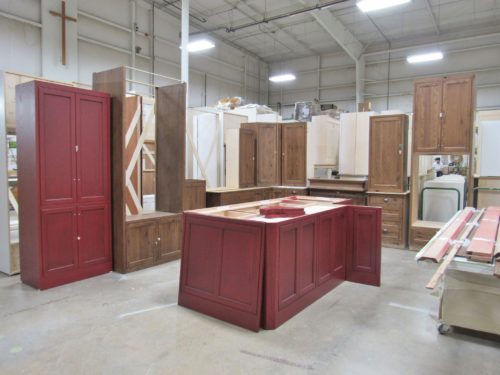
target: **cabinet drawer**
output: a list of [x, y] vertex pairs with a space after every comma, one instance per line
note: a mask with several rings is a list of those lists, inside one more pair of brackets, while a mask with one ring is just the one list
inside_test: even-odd
[[395, 196], [387, 196], [379, 195], [375, 196], [371, 194], [368, 198], [368, 204], [371, 206], [376, 206], [381, 207], [384, 211], [391, 212], [397, 212], [402, 211], [404, 198]]
[[385, 221], [382, 225], [382, 238], [383, 240], [388, 239], [394, 239], [401, 240], [402, 237], [401, 226], [400, 224], [390, 223], [385, 223]]
[[388, 211], [384, 209], [383, 208], [382, 215], [382, 219], [383, 223], [388, 222], [394, 222], [398, 223], [403, 221], [402, 212], [403, 211], [395, 211], [397, 212], [392, 211]]
[[437, 233], [438, 229], [436, 228], [425, 228], [415, 227], [410, 229], [410, 247], [413, 249], [420, 249], [428, 243], [433, 236]]

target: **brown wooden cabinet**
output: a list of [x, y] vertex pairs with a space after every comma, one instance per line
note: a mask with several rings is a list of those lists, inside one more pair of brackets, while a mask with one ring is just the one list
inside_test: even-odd
[[418, 222], [413, 223], [409, 231], [409, 246], [411, 250], [419, 250], [427, 244], [432, 238], [442, 227], [442, 223], [428, 222], [416, 221]]
[[281, 184], [281, 128], [279, 123], [245, 123], [240, 126], [244, 129], [249, 129], [254, 131], [256, 136], [256, 186], [271, 186]]
[[382, 244], [391, 247], [406, 248], [407, 244], [408, 220], [409, 192], [403, 193], [378, 193], [368, 192], [368, 206], [381, 207], [382, 209]]
[[[306, 123], [243, 123], [240, 130], [240, 157], [239, 166], [240, 180], [239, 187], [288, 185], [289, 186], [306, 186], [306, 160], [307, 132]], [[252, 148], [252, 133], [254, 138], [254, 148]]]
[[469, 153], [471, 149], [471, 142], [473, 122], [474, 94], [474, 75], [427, 78], [415, 81], [414, 90], [413, 129], [413, 152], [422, 153]]
[[368, 191], [381, 192], [404, 192], [408, 190], [407, 166], [408, 122], [408, 116], [404, 115], [385, 115], [383, 116], [372, 116], [370, 119], [370, 139], [369, 148], [370, 152], [369, 165]]
[[[179, 257], [182, 212], [188, 198], [183, 197], [186, 193], [185, 168], [185, 111], [186, 87], [185, 83], [155, 88], [155, 138], [156, 142], [155, 165], [155, 206], [156, 212], [149, 214], [134, 213], [138, 207], [133, 201], [127, 180], [130, 172], [130, 146], [125, 143], [130, 123], [136, 112], [145, 109], [138, 104], [144, 103], [145, 97], [130, 97], [127, 93], [128, 83], [126, 78], [130, 73], [129, 68], [119, 67], [114, 69], [93, 74], [93, 88], [111, 95], [112, 172], [112, 196], [113, 256], [113, 269], [123, 274]], [[170, 220], [175, 220], [178, 224], [164, 224]], [[136, 209], [131, 210], [133, 204]]]
[[126, 245], [126, 268], [127, 272], [136, 270], [177, 259], [180, 257], [182, 226], [182, 214], [178, 214], [154, 213], [156, 214], [136, 215], [127, 217], [125, 247]]
[[239, 187], [252, 187], [256, 185], [256, 134], [254, 130], [241, 128], [240, 130], [239, 163]]
[[189, 210], [202, 208], [206, 207], [206, 181], [204, 180], [187, 179], [184, 184], [183, 205], [183, 210]]
[[295, 186], [304, 186], [306, 183], [306, 158], [307, 136], [307, 123], [283, 123], [281, 131], [282, 143], [281, 141], [282, 163], [282, 177], [281, 181], [282, 185]]
[[353, 205], [365, 206], [366, 204], [367, 196], [365, 192], [359, 192], [339, 190], [331, 189], [324, 187], [315, 187], [309, 186], [309, 193], [311, 196], [331, 198], [338, 198], [351, 199]]

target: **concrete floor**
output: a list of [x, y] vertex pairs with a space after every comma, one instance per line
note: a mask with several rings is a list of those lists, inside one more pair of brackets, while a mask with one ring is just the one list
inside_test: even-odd
[[41, 292], [20, 283], [19, 277], [0, 277], [0, 374], [7, 374], [194, 374], [350, 374], [405, 374], [500, 374], [500, 338], [460, 332], [442, 336], [436, 330], [438, 299], [425, 290], [424, 286], [436, 267], [428, 264], [416, 264], [413, 252], [389, 249], [383, 249], [382, 288], [359, 285], [346, 282], [276, 330], [254, 333], [177, 306], [179, 261], [123, 276], [113, 273]]

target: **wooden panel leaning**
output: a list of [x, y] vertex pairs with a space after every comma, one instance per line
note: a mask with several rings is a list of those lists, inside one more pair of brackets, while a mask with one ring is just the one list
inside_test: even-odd
[[156, 163], [157, 170], [156, 187], [156, 210], [168, 212], [182, 212], [185, 172], [185, 114], [186, 84], [180, 84], [162, 87], [156, 89]]

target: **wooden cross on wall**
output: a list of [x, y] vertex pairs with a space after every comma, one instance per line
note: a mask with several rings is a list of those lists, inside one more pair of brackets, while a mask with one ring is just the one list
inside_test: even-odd
[[61, 11], [60, 13], [55, 11], [50, 10], [50, 14], [54, 16], [61, 17], [61, 21], [62, 51], [62, 55], [61, 59], [62, 65], [66, 65], [66, 21], [78, 22], [77, 21], [77, 19], [66, 15], [66, 5], [65, 1], [61, 1]]

